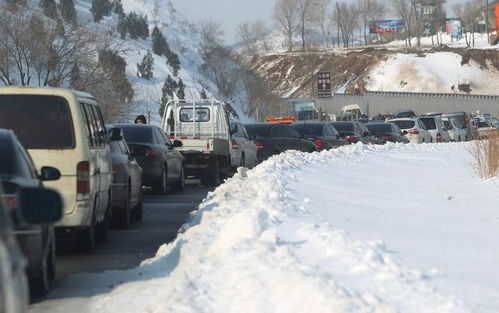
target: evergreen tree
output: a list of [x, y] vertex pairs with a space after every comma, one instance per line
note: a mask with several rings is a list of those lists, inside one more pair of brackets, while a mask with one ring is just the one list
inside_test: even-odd
[[26, 7], [27, 3], [27, 1], [25, 0], [6, 0], [6, 2], [8, 6], [8, 8], [12, 10], [13, 9], [18, 9], [24, 7]]
[[127, 64], [125, 59], [119, 55], [118, 51], [108, 50], [102, 50], [99, 52], [98, 61], [99, 68], [101, 69], [112, 84], [114, 89], [119, 96], [117, 100], [119, 102], [127, 102], [132, 100], [134, 94], [133, 89], [130, 83], [127, 78], [126, 72], [126, 68]]
[[184, 100], [185, 98], [185, 87], [186, 87], [183, 82], [182, 79], [179, 79], [177, 86], [177, 96], [180, 100]]
[[208, 99], [208, 97], [205, 90], [203, 89], [200, 93], [201, 100], [202, 99]]
[[65, 22], [69, 24], [74, 24], [76, 21], [76, 12], [74, 2], [73, 0], [61, 0], [60, 7], [61, 16], [64, 21]]
[[70, 75], [70, 87], [74, 89], [79, 90], [80, 88], [81, 79], [81, 75], [79, 67], [79, 65], [75, 62], [71, 70]]
[[128, 31], [128, 27], [127, 18], [125, 14], [120, 14], [122, 15], [119, 15], [117, 26], [117, 31], [121, 36], [122, 39], [125, 39]]
[[165, 105], [171, 100], [173, 99], [175, 92], [178, 88], [177, 83], [169, 74], [166, 79], [162, 88], [162, 95], [160, 109], [160, 115], [163, 116], [164, 114]]
[[55, 19], [58, 17], [57, 13], [57, 9], [56, 5], [55, 0], [41, 0], [39, 4], [40, 4], [40, 7], [42, 7], [44, 15], [45, 15], [50, 18]]
[[125, 14], [124, 11], [123, 7], [122, 2], [121, 0], [115, 0], [113, 4], [113, 12], [118, 15], [120, 16]]
[[[92, 5], [90, 10], [93, 16], [95, 22], [100, 22], [104, 16], [109, 16], [111, 13], [113, 8], [113, 4], [108, 0], [92, 0]], [[43, 0], [41, 1], [45, 1], [47, 0]]]
[[137, 64], [137, 76], [148, 80], [152, 79], [154, 76], [153, 72], [154, 70], [154, 60], [152, 54], [150, 50], [149, 49], [146, 55], [145, 55], [140, 64]]
[[152, 32], [152, 45], [153, 43], [152, 49], [153, 53], [157, 54], [157, 55], [169, 57], [167, 56], [171, 54], [171, 51], [167, 42], [164, 36], [157, 26], [155, 26]]
[[180, 62], [179, 58], [177, 54], [172, 52], [170, 56], [168, 59], [167, 63], [171, 68], [175, 77], [177, 77], [180, 70], [181, 69]]

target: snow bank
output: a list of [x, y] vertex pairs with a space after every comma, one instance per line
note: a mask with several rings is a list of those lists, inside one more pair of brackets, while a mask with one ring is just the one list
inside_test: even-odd
[[51, 296], [52, 300], [33, 306], [32, 312], [202, 312], [369, 312], [384, 313], [407, 312], [497, 312], [499, 308], [499, 289], [497, 285], [499, 249], [496, 244], [499, 237], [499, 213], [496, 205], [499, 195], [492, 181], [484, 182], [474, 176], [467, 144], [441, 144], [437, 145], [421, 145], [351, 146], [336, 150], [310, 154], [290, 152], [272, 158], [251, 171], [241, 171], [209, 195], [174, 243], [160, 247], [156, 257], [145, 261], [137, 269], [71, 276]]

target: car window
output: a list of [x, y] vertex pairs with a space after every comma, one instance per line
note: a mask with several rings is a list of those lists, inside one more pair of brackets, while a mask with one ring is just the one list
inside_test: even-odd
[[335, 127], [331, 125], [329, 125], [331, 130], [333, 131], [334, 135], [335, 136], [339, 136], [339, 133]]
[[115, 141], [111, 141], [110, 143], [110, 147], [111, 153], [116, 154], [122, 154], [123, 152], [119, 143], [120, 142]]
[[366, 126], [369, 131], [374, 134], [381, 133], [387, 133], [392, 131], [392, 125], [394, 124], [369, 124]]
[[486, 122], [481, 121], [478, 123], [478, 127], [482, 128], [483, 127], [490, 127], [490, 125]]
[[288, 126], [283, 127], [286, 129], [286, 138], [296, 138], [300, 137], [297, 131], [292, 128]]
[[155, 141], [153, 133], [151, 128], [149, 127], [137, 126], [138, 127], [132, 126], [134, 127], [121, 127], [123, 131], [125, 140], [128, 143], [154, 143]]
[[436, 122], [434, 118], [422, 118], [421, 121], [424, 125], [424, 127], [428, 130], [433, 130], [437, 128]]
[[318, 137], [323, 136], [323, 126], [320, 124], [296, 124], [291, 127], [302, 137]]
[[80, 103], [80, 106], [83, 118], [84, 119], [85, 129], [86, 134], [89, 145], [91, 147], [95, 146], [93, 132], [93, 128], [91, 125], [90, 116], [86, 106], [82, 103]]
[[98, 130], [98, 126], [93, 113], [92, 110], [91, 105], [87, 104], [88, 103], [83, 103], [84, 112], [85, 112], [86, 121], [90, 131], [90, 135], [92, 139], [92, 143], [91, 147], [96, 147], [100, 145]]
[[119, 142], [121, 149], [123, 153], [124, 154], [128, 155], [130, 154], [130, 150], [129, 150], [128, 146], [124, 140], [123, 140]]
[[246, 129], [244, 125], [240, 124], [239, 123], [240, 130], [241, 128], [242, 136], [245, 138], [249, 138], [249, 134], [248, 134]]
[[350, 132], [354, 131], [354, 124], [352, 123], [332, 123], [333, 126], [340, 132]]
[[210, 109], [208, 108], [197, 108], [194, 110], [193, 108], [182, 108], [179, 113], [180, 115], [180, 121], [183, 122], [193, 122], [193, 118], [194, 112], [195, 110], [196, 117], [196, 122], [206, 122], [210, 121]]
[[[248, 133], [249, 134], [254, 137], [268, 137], [270, 131], [273, 126], [274, 125], [266, 124], [249, 124], [245, 126]], [[272, 136], [272, 134], [269, 135]]]
[[5, 175], [10, 175], [13, 167], [13, 162], [11, 150], [12, 152], [12, 150], [8, 141], [2, 140], [0, 140], [0, 151], [2, 151], [2, 153], [0, 153], [0, 176]]
[[64, 98], [56, 96], [30, 95], [0, 95], [0, 128], [10, 129], [14, 131], [23, 145], [27, 149], [67, 149], [74, 148], [75, 143], [74, 138], [73, 124], [68, 103]]
[[288, 133], [286, 127], [283, 125], [278, 125], [274, 127], [271, 132], [271, 136], [274, 138], [286, 138], [288, 137]]
[[324, 135], [327, 136], [331, 137], [335, 136], [334, 131], [333, 131], [331, 126], [327, 124], [325, 125], [324, 126]]
[[390, 121], [395, 124], [401, 129], [410, 129], [415, 127], [415, 121], [413, 120], [399, 120], [395, 121]]
[[103, 124], [100, 120], [99, 116], [97, 112], [97, 109], [95, 105], [88, 105], [89, 108], [92, 116], [92, 121], [94, 124], [95, 131], [94, 135], [97, 140], [98, 146], [100, 147], [104, 146], [106, 142], [105, 135], [105, 128]]

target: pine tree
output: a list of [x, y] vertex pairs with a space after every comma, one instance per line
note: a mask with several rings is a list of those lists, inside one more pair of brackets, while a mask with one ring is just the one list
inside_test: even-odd
[[74, 2], [73, 0], [61, 0], [60, 7], [61, 16], [64, 21], [65, 22], [69, 24], [74, 24], [76, 21], [76, 12]]
[[182, 79], [179, 79], [177, 86], [177, 96], [180, 100], [184, 100], [185, 98], [185, 87], [186, 87], [183, 82]]
[[152, 32], [152, 45], [153, 43], [152, 49], [153, 53], [157, 54], [157, 55], [169, 57], [167, 56], [171, 54], [171, 51], [167, 42], [164, 36], [157, 26], [155, 26]]
[[55, 19], [58, 17], [56, 4], [55, 1], [56, 0], [41, 0], [39, 4], [40, 4], [40, 7], [42, 7], [44, 15], [45, 15], [50, 18]]
[[172, 100], [177, 89], [178, 88], [177, 83], [170, 75], [168, 75], [163, 85], [162, 90], [162, 95], [160, 109], [160, 115], [163, 116], [164, 114], [164, 110], [165, 106], [168, 101]]
[[118, 15], [120, 16], [125, 14], [124, 11], [123, 7], [122, 2], [121, 0], [115, 0], [113, 4], [113, 12]]
[[108, 0], [92, 0], [92, 5], [90, 10], [93, 16], [95, 22], [100, 22], [104, 16], [108, 16], [111, 14], [113, 7], [112, 3]]
[[202, 99], [208, 99], [208, 97], [206, 91], [203, 89], [200, 93], [201, 100]]
[[13, 9], [17, 9], [21, 8], [26, 7], [27, 3], [27, 1], [25, 0], [6, 0], [6, 2], [8, 6], [8, 8], [12, 10]]
[[146, 55], [145, 55], [140, 64], [137, 64], [137, 76], [143, 78], [147, 80], [153, 79], [154, 75], [153, 73], [154, 69], [154, 60], [152, 54], [150, 50], [149, 49]]
[[117, 26], [117, 31], [121, 36], [122, 39], [125, 39], [128, 31], [128, 27], [127, 18], [125, 14], [120, 14], [122, 15], [119, 15]]
[[180, 60], [177, 54], [172, 52], [168, 58], [167, 64], [171, 67], [174, 76], [177, 77], [181, 68]]

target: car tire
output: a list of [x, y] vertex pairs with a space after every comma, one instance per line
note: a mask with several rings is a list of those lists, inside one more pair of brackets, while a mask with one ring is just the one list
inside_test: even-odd
[[185, 186], [185, 172], [184, 167], [182, 164], [181, 171], [179, 177], [179, 178], [176, 183], [172, 185], [172, 190], [176, 192], [180, 192], [184, 190]]
[[153, 187], [153, 192], [158, 195], [165, 195], [167, 192], [167, 171], [166, 166], [165, 166], [162, 173], [160, 178]]
[[137, 205], [134, 209], [133, 212], [133, 216], [135, 221], [140, 222], [143, 220], [143, 194], [141, 189], [140, 192], [139, 201]]
[[220, 183], [220, 170], [218, 161], [215, 157], [210, 163], [210, 167], [211, 171], [206, 172], [203, 176], [201, 180], [203, 185], [207, 186], [208, 187], [216, 187], [221, 184]]
[[110, 209], [110, 204], [108, 203], [104, 217], [104, 220], [98, 223], [95, 228], [95, 237], [97, 241], [103, 242], [107, 241], [109, 232], [111, 216]]
[[30, 279], [29, 285], [31, 290], [30, 290], [32, 297], [42, 297], [46, 295], [50, 290], [50, 281], [51, 283], [49, 272], [49, 266], [48, 261], [50, 257], [48, 254], [47, 256], [43, 258], [41, 262], [40, 269], [36, 275]]
[[116, 218], [117, 226], [120, 229], [127, 229], [129, 228], [131, 223], [130, 210], [130, 189], [128, 184], [127, 183], [126, 190], [126, 196], [122, 207], [120, 213]]
[[95, 247], [95, 223], [92, 219], [91, 225], [82, 229], [78, 230], [75, 235], [76, 246], [77, 246], [80, 251], [85, 253], [89, 253], [93, 251]]

